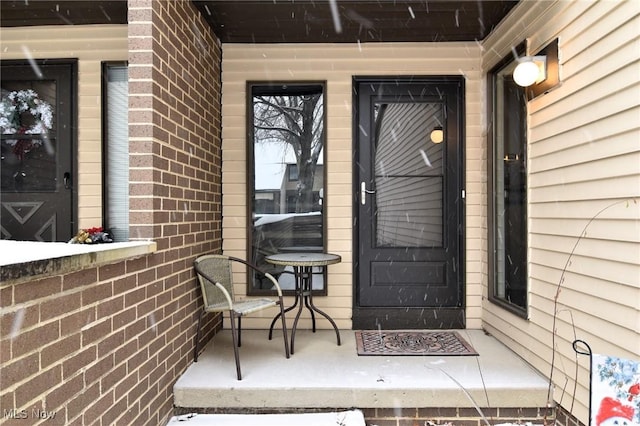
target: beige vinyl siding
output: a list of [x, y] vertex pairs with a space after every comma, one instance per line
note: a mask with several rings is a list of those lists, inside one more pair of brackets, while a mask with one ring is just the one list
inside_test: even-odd
[[[575, 356], [571, 344], [575, 337], [587, 341], [595, 353], [638, 359], [640, 350], [640, 4], [636, 1], [590, 1], [586, 2], [525, 2], [484, 42], [483, 69], [488, 71], [503, 55], [511, 55], [510, 46], [529, 38], [532, 54], [552, 39], [559, 38], [561, 86], [528, 103], [529, 170], [529, 320], [518, 318], [488, 301], [483, 302], [483, 326], [547, 376], [551, 371], [553, 315], [557, 311], [556, 354], [554, 375], [555, 397], [567, 410], [572, 408]], [[588, 421], [589, 366], [587, 357], [580, 357], [574, 413], [585, 425]]]
[[86, 228], [102, 225], [102, 134], [101, 123], [102, 107], [101, 84], [101, 61], [127, 61], [128, 52], [127, 25], [83, 25], [81, 26], [58, 26], [7, 28], [0, 29], [0, 37], [1, 43], [0, 60], [25, 59], [27, 53], [34, 59], [78, 59], [78, 85], [77, 108], [78, 114], [77, 151], [78, 182], [76, 186], [78, 193], [78, 228]]
[[[485, 158], [481, 102], [483, 84], [480, 69], [480, 46], [475, 43], [374, 43], [370, 44], [256, 44], [223, 44], [222, 80], [223, 84], [223, 251], [229, 255], [246, 256], [247, 215], [246, 198], [246, 140], [245, 135], [246, 81], [326, 81], [327, 129], [326, 157], [327, 179], [325, 187], [328, 243], [327, 250], [342, 255], [342, 263], [328, 267], [328, 296], [314, 299], [315, 303], [333, 317], [340, 328], [351, 329], [352, 287], [353, 184], [352, 179], [352, 80], [353, 76], [464, 75], [466, 79], [466, 133], [465, 146], [467, 199], [466, 218], [466, 287], [467, 327], [480, 328], [482, 284], [487, 274], [483, 273], [484, 219], [480, 216], [484, 210], [484, 184]], [[238, 293], [246, 294], [246, 278], [242, 272], [235, 275]], [[252, 322], [247, 318], [247, 326], [266, 327], [270, 317]], [[329, 327], [327, 322], [319, 320], [318, 327]]]

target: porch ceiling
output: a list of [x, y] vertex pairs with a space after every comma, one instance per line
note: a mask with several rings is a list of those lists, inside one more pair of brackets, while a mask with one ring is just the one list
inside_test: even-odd
[[[198, 8], [220, 39], [226, 43], [304, 43], [409, 42], [438, 42], [483, 40], [519, 1], [505, 0], [482, 0], [464, 1], [442, 0], [203, 0], [193, 0], [194, 5]], [[2, 27], [45, 25], [127, 23], [127, 0], [60, 1], [52, 0], [1, 0], [0, 23]]]
[[193, 0], [194, 4], [202, 11], [203, 15], [223, 42], [234, 43], [307, 43], [406, 42], [425, 41], [434, 42], [483, 40], [518, 2], [510, 1], [395, 0], [295, 0]]
[[53, 0], [0, 0], [0, 26], [5, 27], [55, 25], [111, 24], [120, 24], [127, 23], [127, 0], [92, 0], [88, 1], [78, 0], [57, 1]]

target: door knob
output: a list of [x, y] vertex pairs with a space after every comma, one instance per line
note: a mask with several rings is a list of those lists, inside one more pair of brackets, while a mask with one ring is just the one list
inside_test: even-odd
[[366, 204], [366, 194], [373, 194], [376, 192], [373, 190], [367, 190], [366, 188], [366, 184], [363, 180], [361, 183], [360, 190], [360, 196], [361, 204], [364, 205]]

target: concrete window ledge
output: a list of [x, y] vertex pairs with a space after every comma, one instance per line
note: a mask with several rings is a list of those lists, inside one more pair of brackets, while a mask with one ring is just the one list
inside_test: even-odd
[[59, 242], [40, 242], [0, 240], [0, 284], [5, 284], [31, 280], [45, 276], [65, 273], [96, 266], [112, 263], [153, 253], [158, 249], [154, 241], [141, 241], [99, 244], [71, 244]]

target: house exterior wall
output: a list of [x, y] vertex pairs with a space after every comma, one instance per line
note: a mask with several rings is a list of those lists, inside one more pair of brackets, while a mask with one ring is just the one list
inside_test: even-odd
[[[353, 255], [352, 250], [353, 215], [352, 150], [353, 119], [352, 94], [352, 76], [464, 75], [466, 80], [465, 119], [466, 233], [465, 267], [466, 271], [466, 319], [468, 328], [480, 328], [481, 322], [482, 280], [486, 278], [481, 256], [484, 252], [485, 204], [484, 185], [486, 164], [482, 120], [482, 79], [479, 44], [474, 43], [374, 43], [370, 44], [223, 44], [222, 74], [223, 78], [223, 250], [225, 254], [247, 257], [246, 132], [246, 81], [326, 81], [326, 126], [327, 130], [326, 153], [325, 209], [327, 217], [327, 251], [342, 255], [342, 263], [328, 267], [328, 297], [314, 297], [314, 303], [331, 316], [341, 328], [351, 329]], [[238, 274], [235, 278], [238, 294], [246, 294], [246, 276]], [[271, 317], [245, 321], [253, 327], [268, 327]], [[310, 326], [303, 313], [302, 327]], [[318, 327], [329, 327], [328, 323], [320, 321]]]
[[88, 228], [102, 225], [102, 130], [101, 71], [102, 61], [127, 61], [127, 25], [99, 25], [81, 26], [56, 26], [34, 27], [0, 28], [1, 45], [0, 59], [5, 60], [14, 59], [25, 60], [25, 48], [34, 59], [76, 59], [78, 63], [78, 92], [77, 97], [78, 107], [77, 158], [78, 174], [77, 190], [79, 202], [78, 209], [78, 228]]
[[[560, 86], [528, 103], [529, 271], [529, 319], [520, 318], [489, 302], [485, 287], [482, 317], [485, 328], [549, 378], [555, 345], [553, 377], [556, 399], [583, 423], [588, 424], [589, 384], [589, 364], [587, 356], [579, 359], [577, 388], [574, 394], [576, 358], [571, 344], [575, 338], [585, 340], [595, 353], [637, 359], [640, 349], [640, 3], [633, 1], [595, 1], [591, 2], [526, 2], [518, 7], [483, 44], [483, 70], [488, 71], [505, 55], [511, 55], [511, 46], [528, 38], [532, 55], [554, 38], [559, 38]], [[554, 311], [556, 317], [554, 342]]]
[[[151, 239], [157, 243], [157, 251], [150, 255], [77, 269], [71, 268], [49, 275], [0, 283], [0, 403], [3, 424], [37, 424], [39, 411], [56, 414], [51, 424], [109, 424], [164, 425], [173, 410], [173, 384], [192, 360], [196, 321], [202, 304], [192, 265], [196, 256], [221, 250], [220, 59], [220, 44], [190, 2], [129, 1], [129, 32], [116, 28], [64, 28], [63, 34], [48, 28], [15, 29], [28, 41], [32, 34], [47, 34], [49, 44], [28, 44], [37, 59], [71, 55], [84, 58], [80, 45], [92, 50], [89, 61], [80, 61], [80, 158], [95, 158], [94, 168], [100, 169], [99, 156], [100, 122], [100, 60], [111, 59], [107, 42], [80, 41], [87, 34], [111, 33], [118, 52], [112, 58], [129, 60], [131, 235], [139, 239]], [[209, 316], [204, 332], [206, 340], [219, 324], [220, 316]], [[80, 205], [87, 199], [102, 198], [99, 188], [87, 189], [80, 196]], [[6, 39], [2, 30], [3, 58]], [[100, 208], [95, 219], [100, 220]]]

